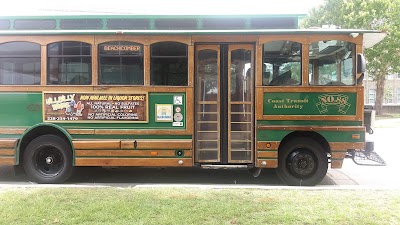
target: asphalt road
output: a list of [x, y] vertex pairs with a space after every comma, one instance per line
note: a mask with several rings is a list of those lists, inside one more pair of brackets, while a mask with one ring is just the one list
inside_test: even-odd
[[[255, 178], [246, 170], [207, 170], [196, 168], [168, 168], [164, 169], [156, 168], [117, 168], [84, 167], [76, 169], [73, 176], [64, 186], [111, 186], [124, 187], [147, 186], [196, 186], [205, 187], [212, 186], [221, 187], [264, 188], [268, 187], [275, 188], [283, 185], [277, 177], [274, 170], [264, 170], [259, 177]], [[376, 128], [374, 133], [371, 137], [375, 142], [375, 151], [387, 161], [387, 166], [380, 167], [376, 166], [359, 166], [353, 163], [351, 159], [345, 159], [344, 165], [342, 169], [329, 169], [327, 175], [317, 188], [391, 188], [400, 189], [400, 180], [398, 174], [400, 171], [400, 163], [397, 163], [397, 153], [399, 149], [398, 145], [399, 141], [398, 135], [400, 131], [400, 120], [396, 120], [392, 122], [387, 122], [390, 128]], [[29, 186], [41, 186], [30, 182], [24, 174], [19, 174], [15, 177], [13, 167], [7, 166], [0, 166], [0, 187]], [[399, 126], [392, 126], [398, 123]], [[379, 127], [389, 127], [385, 125]]]

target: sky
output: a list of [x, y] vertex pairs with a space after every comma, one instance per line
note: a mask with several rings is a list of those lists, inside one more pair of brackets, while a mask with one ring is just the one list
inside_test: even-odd
[[94, 4], [97, 1], [73, 0], [3, 0], [0, 10], [0, 16], [48, 15], [90, 15], [95, 14], [99, 15], [116, 14], [158, 15], [225, 15], [229, 14], [233, 15], [258, 14], [307, 14], [310, 9], [321, 4], [324, 0], [228, 0], [199, 0], [195, 1], [185, 0], [143, 0], [139, 1], [133, 0], [115, 0]]

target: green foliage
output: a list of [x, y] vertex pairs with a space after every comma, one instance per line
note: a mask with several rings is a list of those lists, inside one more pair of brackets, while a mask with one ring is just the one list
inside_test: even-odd
[[398, 42], [400, 39], [400, 0], [325, 0], [324, 4], [319, 7], [313, 8], [310, 12], [310, 17], [306, 19], [302, 25], [304, 27], [320, 27], [323, 25], [330, 24], [350, 29], [380, 30], [388, 33], [388, 35], [383, 41], [371, 48], [365, 51], [368, 64], [368, 69], [369, 75], [376, 79], [376, 76], [384, 76], [390, 73], [399, 72], [400, 62], [398, 58], [400, 51], [400, 46]]
[[367, 70], [370, 77], [377, 81], [377, 96], [375, 106], [378, 115], [382, 113], [382, 105], [384, 94], [384, 84], [385, 76], [392, 73], [400, 72], [400, 62], [399, 58], [400, 54], [400, 0], [325, 0], [324, 4], [310, 11], [310, 17], [306, 19], [302, 25], [304, 27], [320, 27], [323, 25], [335, 25], [344, 28], [374, 30], [380, 30], [385, 32], [389, 35], [385, 39], [371, 48], [365, 50], [365, 54], [367, 62]]

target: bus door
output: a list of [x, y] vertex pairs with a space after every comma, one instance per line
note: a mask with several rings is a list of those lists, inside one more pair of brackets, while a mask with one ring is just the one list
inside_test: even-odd
[[221, 44], [205, 45], [199, 44], [195, 46], [196, 56], [195, 61], [196, 72], [195, 77], [195, 162], [199, 163], [216, 164], [244, 164], [253, 162], [254, 152], [254, 54], [254, 46], [250, 44]]

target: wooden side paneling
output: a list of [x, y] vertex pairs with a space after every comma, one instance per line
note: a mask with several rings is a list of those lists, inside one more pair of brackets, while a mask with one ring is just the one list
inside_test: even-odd
[[42, 36], [44, 35], [37, 36], [39, 35], [30, 36], [25, 35], [21, 36], [1, 36], [0, 39], [0, 43], [19, 41], [25, 41], [30, 42], [37, 43], [41, 45], [45, 45], [56, 42], [65, 41], [74, 41], [85, 42], [91, 44], [95, 43], [94, 42], [94, 36], [92, 35], [48, 35]]
[[[151, 157], [174, 157], [178, 158], [180, 157], [176, 157], [176, 153], [175, 150], [76, 150], [74, 154], [78, 157], [94, 157], [92, 156], [99, 157]], [[192, 155], [192, 151], [190, 150], [184, 150], [184, 157], [191, 157]], [[0, 150], [0, 154], [1, 156], [1, 152]]]
[[149, 45], [145, 45], [144, 48], [144, 84], [145, 86], [149, 86], [150, 84], [150, 61], [151, 63], [150, 56], [150, 47]]
[[40, 92], [44, 91], [49, 92], [66, 92], [64, 91], [73, 92], [80, 92], [78, 93], [87, 92], [91, 92], [114, 93], [131, 93], [133, 88], [137, 92], [141, 91], [150, 92], [186, 92], [187, 89], [192, 87], [172, 86], [122, 86], [116, 85], [104, 86], [76, 85], [50, 85], [46, 86], [32, 85], [14, 85], [12, 86], [0, 86], [0, 91], [8, 92]]
[[361, 85], [361, 87], [357, 87], [357, 100], [356, 113], [356, 119], [360, 121], [363, 121], [364, 115], [364, 89]]
[[193, 166], [191, 158], [175, 158], [171, 159], [159, 158], [78, 158], [74, 161], [76, 166], [135, 166], [158, 167], [189, 167]]
[[14, 149], [0, 149], [0, 156], [15, 156], [16, 153]]
[[72, 135], [91, 135], [95, 134], [95, 130], [93, 129], [67, 129], [67, 132]]
[[346, 151], [348, 149], [364, 149], [365, 147], [364, 142], [353, 142], [355, 143], [349, 142], [330, 142], [329, 144], [332, 151], [340, 151], [338, 150]]
[[261, 86], [262, 84], [262, 73], [263, 75], [262, 67], [263, 69], [262, 63], [263, 49], [263, 45], [257, 45], [255, 50], [256, 60], [255, 58], [256, 68], [255, 79], [256, 81], [255, 86]]
[[243, 35], [237, 34], [239, 35], [196, 35], [192, 36], [192, 41], [193, 43], [197, 42], [201, 42], [205, 43], [210, 42], [220, 42], [224, 43], [229, 42], [243, 42], [241, 43], [257, 42], [258, 40], [258, 36], [254, 35]]
[[302, 74], [303, 74], [301, 83], [302, 83], [303, 86], [308, 86], [309, 84], [309, 76], [305, 76], [303, 75], [309, 74], [309, 45], [302, 45]]
[[186, 94], [186, 129], [188, 134], [193, 134], [194, 132], [194, 120], [195, 122], [194, 115], [194, 88], [188, 88]]
[[94, 86], [99, 84], [99, 74], [98, 65], [99, 67], [98, 60], [98, 48], [96, 44], [93, 44], [92, 49], [92, 80], [91, 84]]
[[0, 134], [23, 134], [25, 132], [26, 128], [1, 128], [0, 130]]
[[46, 45], [42, 45], [41, 48], [41, 79], [40, 84], [42, 85], [46, 85], [47, 83], [47, 47]]
[[345, 151], [335, 152], [332, 151], [331, 155], [332, 159], [344, 159], [346, 155], [346, 152]]
[[331, 164], [331, 168], [334, 169], [338, 169], [342, 168], [343, 163], [343, 159], [332, 159]]
[[193, 87], [194, 83], [194, 59], [195, 55], [194, 51], [194, 47], [193, 45], [189, 45], [188, 48], [188, 85], [189, 87]]
[[357, 126], [282, 126], [268, 125], [270, 126], [264, 125], [259, 125], [256, 127], [260, 130], [281, 130], [300, 131], [365, 131], [365, 127]]
[[149, 36], [141, 35], [128, 35], [126, 34], [122, 35], [116, 34], [114, 35], [96, 35], [96, 44], [105, 43], [103, 42], [120, 41], [126, 41], [138, 43], [145, 45], [150, 45], [154, 43], [161, 42], [178, 42], [183, 43], [189, 45], [191, 44], [191, 38], [190, 36], [180, 35], [153, 35]]
[[317, 92], [336, 92], [340, 93], [345, 92], [356, 92], [360, 88], [358, 87], [352, 86], [332, 87], [320, 87], [322, 86], [305, 87], [297, 86], [299, 87], [285, 87], [273, 86], [269, 86], [267, 87], [263, 87], [263, 92], [285, 92], [283, 93], [290, 92]]
[[19, 139], [0, 139], [0, 148], [15, 148], [16, 146], [17, 140]]
[[118, 140], [74, 140], [72, 142], [75, 149], [120, 149], [121, 147], [121, 142]]
[[[137, 149], [192, 149], [192, 140], [159, 140], [155, 141], [145, 140], [136, 140], [137, 143]], [[134, 149], [134, 142], [135, 140], [122, 140], [121, 143], [121, 148], [124, 149]]]
[[257, 151], [257, 158], [277, 158], [278, 156], [278, 151]]
[[16, 159], [13, 157], [0, 157], [0, 165], [16, 165]]
[[261, 141], [257, 141], [257, 149], [266, 150], [277, 150], [279, 148], [280, 142], [269, 142]]
[[[277, 168], [278, 166], [278, 160], [276, 159], [257, 159], [256, 162], [256, 167], [267, 168]], [[264, 166], [261, 164], [264, 162], [266, 162], [266, 165]]]
[[255, 111], [256, 115], [256, 120], [263, 120], [264, 115], [263, 114], [263, 104], [264, 100], [263, 97], [264, 97], [264, 93], [263, 88], [258, 87], [257, 86], [255, 91], [256, 93]]
[[190, 135], [193, 133], [187, 130], [183, 130], [163, 129], [164, 130], [158, 129], [95, 129], [95, 134], [100, 135]]

